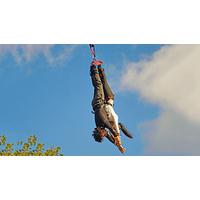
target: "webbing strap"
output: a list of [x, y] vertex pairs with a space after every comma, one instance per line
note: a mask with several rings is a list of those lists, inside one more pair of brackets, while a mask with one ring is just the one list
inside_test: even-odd
[[93, 57], [93, 61], [94, 60], [96, 59], [95, 46], [94, 44], [89, 44], [90, 50]]

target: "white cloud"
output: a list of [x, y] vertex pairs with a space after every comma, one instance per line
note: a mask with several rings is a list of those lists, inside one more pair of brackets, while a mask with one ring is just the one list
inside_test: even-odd
[[145, 146], [145, 154], [150, 155], [200, 155], [200, 125], [187, 120], [184, 116], [178, 113], [173, 110], [166, 109], [165, 111], [162, 111], [161, 115], [156, 119], [152, 121], [144, 123], [142, 126], [143, 128], [143, 138]]
[[169, 45], [163, 47], [152, 55], [152, 57], [147, 60], [143, 60], [137, 63], [130, 63], [128, 64], [125, 72], [122, 77], [121, 84], [122, 89], [138, 90], [143, 98], [153, 103], [158, 103], [161, 108], [161, 113], [158, 119], [148, 123], [144, 126], [148, 127], [145, 132], [146, 151], [153, 154], [162, 153], [178, 154], [187, 153], [193, 154], [200, 153], [200, 72], [200, 45]]
[[0, 60], [6, 56], [9, 55], [11, 55], [15, 61], [15, 62], [19, 63], [19, 64], [23, 62], [27, 63], [31, 61], [39, 56], [43, 56], [46, 61], [51, 65], [55, 64], [55, 63], [59, 64], [61, 62], [65, 61], [70, 58], [71, 55], [76, 46], [77, 45], [65, 45], [60, 52], [56, 55], [53, 52], [53, 48], [56, 46], [52, 44], [11, 44], [9, 45], [0, 45]]

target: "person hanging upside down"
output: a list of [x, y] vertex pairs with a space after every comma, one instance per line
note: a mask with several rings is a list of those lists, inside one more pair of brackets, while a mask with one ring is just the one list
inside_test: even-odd
[[114, 95], [107, 81], [106, 76], [104, 70], [101, 66], [103, 62], [101, 61], [95, 60], [91, 63], [90, 70], [90, 74], [92, 82], [94, 89], [94, 96], [92, 102], [92, 106], [94, 111], [96, 127], [93, 132], [93, 136], [96, 142], [102, 142], [103, 138], [105, 137], [111, 142], [117, 146], [120, 151], [120, 152], [125, 153], [126, 149], [122, 146], [120, 136], [120, 129], [128, 138], [133, 138], [132, 136], [122, 123], [118, 123], [118, 116], [115, 112], [113, 107], [114, 105]]

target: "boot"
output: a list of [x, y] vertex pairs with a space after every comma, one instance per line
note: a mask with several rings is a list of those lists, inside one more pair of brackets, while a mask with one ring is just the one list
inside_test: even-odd
[[115, 139], [115, 145], [117, 146], [121, 153], [125, 153], [126, 151], [126, 149], [122, 146], [120, 136], [116, 136]]

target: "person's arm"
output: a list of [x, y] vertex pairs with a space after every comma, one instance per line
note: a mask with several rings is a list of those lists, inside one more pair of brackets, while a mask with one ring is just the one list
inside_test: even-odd
[[134, 137], [132, 135], [125, 126], [121, 123], [119, 123], [119, 127], [126, 136], [132, 139]]
[[113, 136], [108, 133], [106, 136], [106, 137], [111, 143], [115, 144], [115, 140]]

